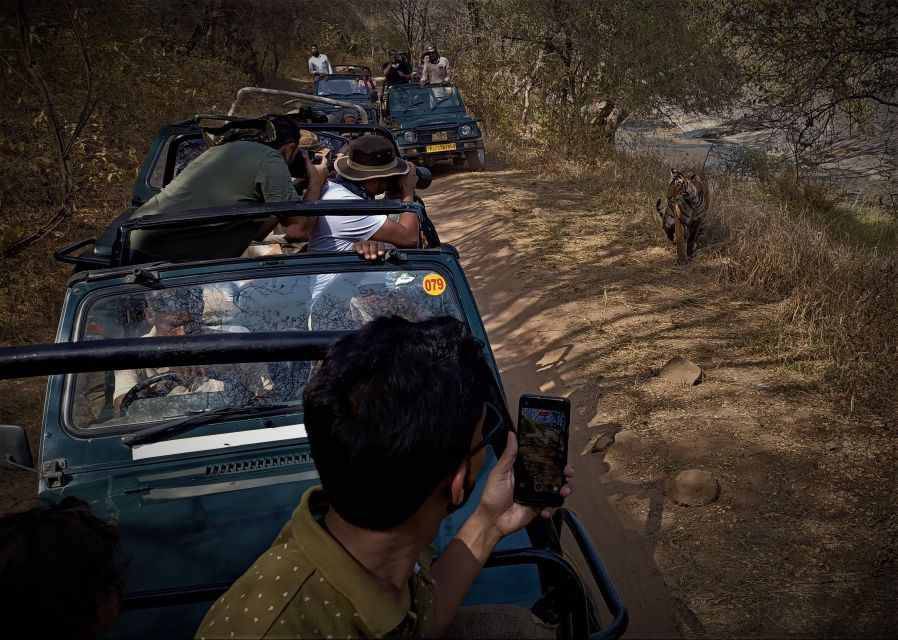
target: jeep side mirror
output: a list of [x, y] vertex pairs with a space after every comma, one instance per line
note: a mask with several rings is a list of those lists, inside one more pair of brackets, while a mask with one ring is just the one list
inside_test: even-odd
[[33, 468], [33, 460], [26, 434], [22, 427], [15, 425], [0, 425], [0, 467], [10, 469]]

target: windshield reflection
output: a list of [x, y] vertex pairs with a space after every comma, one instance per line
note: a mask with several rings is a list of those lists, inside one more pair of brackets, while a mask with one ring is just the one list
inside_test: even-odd
[[[464, 319], [455, 294], [442, 275], [430, 271], [410, 270], [384, 270], [323, 274], [308, 274], [238, 280], [154, 290], [133, 290], [95, 300], [86, 311], [82, 340], [175, 336], [218, 333], [254, 334], [258, 332], [355, 330], [376, 317], [398, 315], [415, 321], [445, 314]], [[156, 422], [212, 410], [290, 404], [301, 410], [301, 395], [312, 368], [311, 362], [269, 362], [218, 365], [147, 368], [87, 373], [75, 375], [69, 420], [76, 428], [93, 429]], [[442, 286], [439, 290], [434, 285], [438, 279]]]

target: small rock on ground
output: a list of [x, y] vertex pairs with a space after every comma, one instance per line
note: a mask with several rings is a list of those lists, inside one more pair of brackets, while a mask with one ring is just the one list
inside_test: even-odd
[[592, 436], [587, 443], [581, 452], [581, 455], [586, 455], [587, 453], [600, 452], [608, 448], [615, 440], [614, 434], [604, 434], [600, 433]]
[[715, 501], [719, 496], [720, 488], [718, 483], [709, 472], [698, 469], [691, 469], [680, 472], [669, 484], [669, 496], [678, 504], [691, 507], [705, 505]]
[[662, 369], [659, 375], [662, 378], [674, 384], [695, 385], [702, 381], [703, 375], [702, 368], [696, 364], [684, 358], [678, 356], [669, 360]]

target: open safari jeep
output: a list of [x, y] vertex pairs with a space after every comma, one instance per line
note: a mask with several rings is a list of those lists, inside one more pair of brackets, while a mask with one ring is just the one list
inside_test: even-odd
[[419, 164], [431, 165], [439, 161], [448, 160], [459, 166], [466, 163], [470, 169], [481, 170], [485, 167], [486, 159], [482, 133], [479, 122], [469, 115], [457, 86], [448, 82], [447, 84], [429, 84], [422, 87], [417, 84], [392, 85], [384, 96], [383, 119], [396, 136], [403, 157]]
[[[36, 472], [38, 496], [54, 502], [73, 494], [89, 502], [97, 515], [118, 520], [125, 554], [130, 558], [122, 614], [110, 638], [191, 638], [210, 605], [269, 546], [307, 488], [319, 483], [303, 423], [302, 389], [330, 344], [377, 316], [397, 314], [413, 320], [448, 314], [463, 321], [484, 344], [495, 378], [494, 399], [505, 410], [505, 398], [484, 326], [454, 247], [441, 243], [422, 206], [391, 201], [325, 202], [267, 205], [141, 217], [137, 208], [118, 218], [96, 241], [75, 243], [57, 256], [77, 266], [67, 285], [55, 344], [0, 349], [0, 378], [49, 376], [39, 451], [35, 465], [22, 428], [0, 425], [0, 464]], [[559, 626], [561, 637], [616, 637], [626, 628], [627, 613], [586, 532], [572, 512], [561, 508], [553, 522], [539, 521], [503, 541], [468, 596], [467, 604], [512, 603], [527, 607]], [[414, 209], [423, 225], [421, 248], [391, 252], [382, 263], [367, 262], [353, 252], [329, 253], [292, 252], [248, 257], [215, 255], [214, 246], [222, 225], [259, 221], [271, 215], [356, 215], [360, 212], [394, 214]], [[139, 204], [171, 178], [203, 138], [193, 119], [162, 128], [135, 186], [132, 204]], [[195, 257], [142, 262], [129, 248], [135, 234], [151, 232], [195, 237]], [[477, 496], [445, 521], [435, 545], [442, 550], [477, 503]], [[385, 129], [359, 124], [358, 135], [389, 135]], [[346, 128], [328, 132], [339, 139]]]

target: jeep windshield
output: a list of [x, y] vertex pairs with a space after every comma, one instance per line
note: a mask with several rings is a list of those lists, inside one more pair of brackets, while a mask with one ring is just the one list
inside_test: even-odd
[[455, 86], [436, 86], [398, 85], [390, 88], [389, 109], [391, 115], [396, 116], [426, 115], [434, 112], [463, 111], [464, 107]]
[[[282, 331], [325, 331], [354, 330], [376, 317], [396, 314], [413, 321], [446, 314], [464, 320], [457, 297], [445, 276], [427, 269], [373, 269], [362, 271], [271, 276], [160, 288], [121, 287], [109, 294], [86, 299], [79, 314], [80, 340], [176, 336], [219, 333], [244, 334], [249, 341], [254, 333]], [[305, 361], [149, 368], [75, 374], [65, 419], [76, 430], [99, 430], [155, 424], [202, 415], [221, 416], [223, 422], [247, 409], [247, 417], [300, 412], [302, 393], [314, 363]]]
[[359, 97], [368, 98], [369, 93], [363, 80], [359, 78], [324, 78], [319, 80], [316, 89], [316, 94], [325, 97], [329, 96], [334, 97]]

